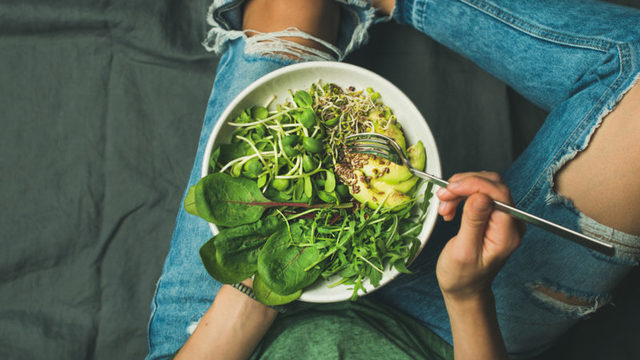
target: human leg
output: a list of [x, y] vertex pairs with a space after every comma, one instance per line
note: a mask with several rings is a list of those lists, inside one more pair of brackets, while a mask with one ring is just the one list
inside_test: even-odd
[[[355, 16], [347, 17], [348, 23], [340, 22], [340, 31], [328, 31], [324, 33], [316, 33], [312, 31], [339, 26], [335, 20], [335, 4], [329, 0], [306, 1], [288, 0], [299, 12], [316, 11], [325, 15], [315, 16], [282, 16], [277, 12], [271, 15], [267, 24], [260, 22], [261, 18], [252, 15], [251, 11], [261, 11], [260, 5], [266, 5], [263, 0], [254, 0], [247, 3], [246, 20], [243, 24], [242, 1], [228, 1], [221, 5], [212, 6], [209, 16], [212, 28], [206, 44], [211, 48], [224, 53], [220, 59], [215, 80], [205, 116], [193, 168], [186, 188], [198, 181], [207, 140], [219, 116], [236, 95], [252, 82], [265, 74], [294, 62], [314, 60], [339, 59], [365, 39], [366, 26], [373, 22], [373, 11], [367, 7], [358, 7], [356, 3], [342, 8]], [[151, 306], [152, 310], [149, 325], [148, 359], [167, 358], [177, 352], [211, 304], [221, 284], [210, 277], [202, 265], [199, 256], [199, 247], [212, 236], [206, 222], [189, 214], [180, 206], [169, 252], [162, 271]], [[241, 30], [243, 25], [251, 28], [246, 33]], [[269, 0], [268, 4], [276, 4], [275, 0]], [[314, 21], [328, 22], [322, 25]], [[314, 5], [304, 10], [306, 5]], [[312, 32], [302, 32], [301, 28]]]
[[[577, 155], [575, 159], [569, 162], [558, 172], [555, 183], [557, 192], [572, 200], [573, 204], [583, 213], [600, 223], [630, 234], [640, 235], [640, 164], [640, 147], [637, 142], [640, 137], [640, 86], [635, 85], [623, 98], [613, 111], [603, 119], [602, 125], [594, 134], [592, 139], [586, 149]], [[602, 194], [606, 194], [606, 202], [602, 201]]]
[[[168, 255], [163, 266], [162, 274], [158, 282], [152, 304], [152, 308], [148, 331], [148, 359], [167, 358], [176, 353], [194, 329], [201, 316], [206, 312], [221, 285], [206, 272], [199, 257], [199, 247], [212, 236], [211, 231], [206, 223], [189, 214], [180, 205]], [[205, 116], [193, 168], [190, 175], [187, 188], [195, 184], [200, 177], [201, 165], [207, 140], [216, 122], [218, 116], [235, 95], [257, 78], [292, 62], [284, 59], [267, 58], [263, 59], [252, 58], [244, 56], [245, 43], [243, 39], [234, 39], [220, 60], [215, 81]]]
[[[525, 152], [504, 175], [517, 205], [523, 209], [613, 243], [618, 253], [611, 259], [530, 226], [521, 246], [495, 280], [494, 289], [501, 328], [511, 354], [526, 356], [541, 351], [575, 322], [609, 301], [610, 292], [631, 267], [637, 265], [640, 254], [640, 241], [633, 227], [638, 217], [638, 206], [625, 207], [613, 200], [609, 193], [578, 184], [576, 179], [598, 178], [612, 190], [637, 199], [639, 188], [629, 189], [637, 178], [637, 165], [629, 162], [639, 148], [632, 142], [639, 125], [634, 84], [640, 71], [640, 16], [638, 11], [593, 1], [433, 1], [398, 1], [394, 13], [401, 22], [406, 22], [467, 57], [516, 89], [530, 100], [551, 112], [540, 132]], [[382, 289], [376, 296], [420, 318], [446, 339], [450, 339], [448, 323], [433, 271], [440, 244], [432, 237], [433, 251], [428, 247], [415, 267], [422, 275], [399, 280]], [[605, 153], [611, 167], [612, 177], [601, 176], [599, 158], [588, 155]], [[624, 141], [614, 140], [616, 133], [624, 133]], [[562, 194], [574, 200], [575, 206]], [[627, 119], [615, 124], [617, 118]]]

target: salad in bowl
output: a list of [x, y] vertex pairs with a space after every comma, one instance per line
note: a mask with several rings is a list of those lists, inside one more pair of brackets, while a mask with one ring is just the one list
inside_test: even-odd
[[316, 62], [288, 66], [259, 79], [237, 96], [221, 116], [209, 140], [203, 165], [203, 178], [189, 190], [185, 200], [185, 210], [210, 222], [214, 236], [199, 249], [202, 261], [209, 274], [222, 283], [236, 283], [253, 276], [254, 296], [266, 305], [280, 305], [296, 300], [315, 302], [330, 302], [354, 299], [387, 283], [400, 273], [409, 273], [408, 266], [424, 246], [433, 228], [437, 214], [437, 198], [432, 196], [431, 185], [422, 182], [405, 167], [376, 156], [345, 151], [345, 137], [356, 133], [375, 132], [391, 137], [406, 151], [412, 167], [440, 175], [440, 165], [436, 146], [427, 124], [408, 98], [383, 78], [365, 69], [341, 63]]

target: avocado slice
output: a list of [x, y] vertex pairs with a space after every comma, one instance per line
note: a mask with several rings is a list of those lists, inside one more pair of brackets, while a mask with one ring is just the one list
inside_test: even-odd
[[411, 178], [413, 175], [410, 170], [406, 167], [375, 156], [368, 156], [368, 160], [358, 169], [368, 177], [391, 184], [397, 184]]
[[387, 120], [383, 117], [379, 116], [382, 114], [377, 110], [373, 110], [369, 112], [368, 118], [373, 122], [374, 126], [373, 132], [385, 135], [395, 140], [402, 149], [402, 150], [406, 150], [406, 140], [401, 127], [394, 119], [388, 121], [390, 122], [387, 127]]
[[371, 185], [374, 189], [378, 191], [385, 192], [392, 190], [396, 190], [400, 192], [405, 194], [411, 190], [419, 180], [415, 175], [407, 180], [401, 182], [396, 184], [389, 184], [383, 181], [377, 180], [375, 179], [371, 181]]
[[413, 168], [420, 171], [424, 171], [425, 167], [426, 159], [426, 154], [424, 146], [421, 140], [417, 142], [417, 143], [411, 146], [407, 149], [407, 153], [409, 162]]
[[355, 183], [348, 188], [352, 196], [358, 201], [374, 209], [378, 208], [383, 201], [385, 201], [382, 207], [386, 209], [391, 209], [398, 210], [404, 207], [410, 203], [411, 198], [392, 188], [387, 191], [379, 191], [369, 185], [366, 181], [365, 175], [360, 170], [353, 170], [355, 177]]

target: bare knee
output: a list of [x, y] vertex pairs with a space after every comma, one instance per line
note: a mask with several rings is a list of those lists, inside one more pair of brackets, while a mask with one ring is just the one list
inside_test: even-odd
[[640, 103], [640, 86], [635, 86], [624, 97], [615, 109], [603, 119], [602, 125], [596, 130], [588, 146], [558, 172], [555, 181], [556, 191], [571, 200], [581, 212], [602, 224], [633, 235], [640, 235], [640, 173]]
[[395, 5], [396, 0], [372, 0], [371, 2], [373, 6], [379, 10], [384, 14], [389, 15], [392, 11]]
[[[291, 0], [249, 0], [245, 6], [242, 26], [249, 36], [259, 33], [269, 33], [280, 32], [290, 28], [297, 28], [298, 30], [330, 44], [335, 44], [337, 40], [340, 14], [340, 7], [334, 0], [311, 0], [307, 1]], [[310, 48], [327, 51], [327, 47], [312, 38], [308, 38], [297, 36], [283, 37], [284, 41], [290, 41]]]

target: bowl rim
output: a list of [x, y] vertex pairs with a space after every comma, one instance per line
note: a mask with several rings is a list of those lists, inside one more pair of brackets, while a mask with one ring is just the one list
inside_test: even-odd
[[[393, 91], [407, 100], [408, 111], [417, 113], [424, 124], [428, 132], [420, 137], [427, 138], [432, 145], [431, 151], [428, 155], [428, 166], [432, 169], [429, 171], [438, 177], [442, 174], [439, 151], [431, 130], [425, 118], [408, 96], [394, 84], [380, 75], [372, 71], [356, 65], [339, 62], [323, 61], [312, 61], [289, 65], [273, 71], [257, 79], [235, 96], [216, 120], [216, 123], [208, 138], [202, 163], [201, 178], [209, 174], [209, 162], [214, 143], [225, 123], [229, 121], [229, 117], [238, 105], [248, 95], [266, 83], [283, 75], [296, 71], [308, 69], [330, 68], [344, 70], [364, 76], [374, 78], [385, 86], [387, 92]], [[438, 215], [436, 210], [434, 215], [428, 214], [423, 224], [423, 228], [418, 237], [421, 243], [413, 259], [409, 260], [409, 265], [416, 259], [423, 250], [431, 235], [436, 224]], [[384, 270], [389, 276], [376, 287], [369, 286], [366, 293], [359, 292], [359, 296], [366, 295], [381, 288], [389, 283], [398, 276], [400, 272], [387, 266]], [[329, 303], [348, 300], [350, 295], [328, 298], [305, 297], [305, 291], [298, 300], [306, 302], [319, 303]], [[429, 207], [437, 208], [439, 204], [438, 196], [432, 196]], [[214, 237], [219, 232], [215, 224], [208, 223]]]

